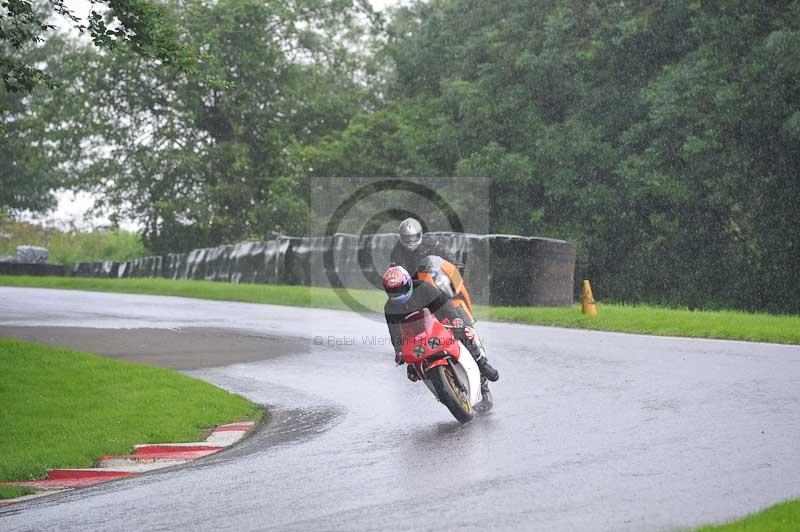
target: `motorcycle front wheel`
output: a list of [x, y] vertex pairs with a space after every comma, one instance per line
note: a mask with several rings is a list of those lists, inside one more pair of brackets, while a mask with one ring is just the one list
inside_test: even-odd
[[464, 424], [472, 421], [474, 415], [469, 396], [469, 392], [458, 380], [453, 369], [449, 364], [442, 366], [437, 366], [428, 372], [427, 377], [431, 382], [438, 398], [448, 409], [452, 414], [460, 423]]

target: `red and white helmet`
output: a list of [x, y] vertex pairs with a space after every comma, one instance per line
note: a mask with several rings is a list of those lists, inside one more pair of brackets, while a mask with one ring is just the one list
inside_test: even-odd
[[411, 277], [407, 270], [401, 266], [393, 266], [386, 271], [383, 277], [383, 286], [389, 298], [394, 302], [401, 304], [406, 303], [411, 297], [413, 290], [413, 282]]

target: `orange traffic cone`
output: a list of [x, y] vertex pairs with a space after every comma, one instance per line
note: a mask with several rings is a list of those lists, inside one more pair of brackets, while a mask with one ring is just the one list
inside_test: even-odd
[[582, 311], [583, 315], [592, 316], [597, 316], [597, 309], [595, 300], [594, 300], [590, 284], [588, 280], [583, 280]]

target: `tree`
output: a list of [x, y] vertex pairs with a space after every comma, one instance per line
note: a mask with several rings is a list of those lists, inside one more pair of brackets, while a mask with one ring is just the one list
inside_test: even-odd
[[[37, 212], [42, 212], [53, 206], [55, 201], [52, 190], [70, 185], [68, 174], [62, 164], [65, 155], [71, 152], [72, 140], [52, 124], [59, 123], [61, 102], [57, 101], [54, 93], [41, 87], [34, 90], [30, 93], [10, 92], [0, 85], [0, 107], [6, 110], [6, 136], [0, 138], [0, 216], [27, 210]], [[53, 62], [52, 58], [63, 54], [65, 44], [61, 39], [52, 38], [44, 46], [28, 50], [23, 60], [31, 63], [44, 64], [54, 71], [59, 68], [58, 61]]]
[[646, 118], [627, 133], [630, 143], [641, 147], [621, 164], [625, 174], [644, 177], [641, 196], [644, 201], [637, 208], [644, 232], [662, 235], [653, 249], [646, 249], [644, 237], [638, 247], [641, 255], [670, 261], [672, 271], [661, 269], [661, 276], [672, 276], [672, 283], [700, 287], [688, 300], [691, 305], [722, 303], [748, 309], [797, 310], [799, 306], [784, 295], [800, 273], [797, 257], [800, 240], [796, 231], [785, 231], [800, 222], [795, 206], [800, 200], [800, 134], [797, 126], [800, 107], [800, 3], [772, 4], [752, 2], [694, 5], [693, 32], [703, 37], [696, 47], [653, 79], [645, 93], [650, 110]]
[[105, 14], [96, 9], [92, 10], [86, 21], [80, 21], [61, 0], [34, 3], [27, 0], [1, 0], [0, 6], [0, 144], [0, 208], [4, 211], [45, 211], [54, 205], [53, 190], [74, 184], [61, 164], [73, 150], [65, 148], [70, 142], [59, 130], [60, 115], [41, 91], [34, 94], [37, 87], [55, 88], [58, 75], [53, 75], [60, 67], [56, 59], [64, 54], [64, 41], [52, 32], [54, 26], [46, 22], [50, 16], [60, 16], [73, 23], [76, 28], [89, 34], [96, 46], [108, 50], [130, 50], [142, 57], [156, 60], [186, 72], [192, 72], [197, 55], [181, 41], [176, 28], [166, 22], [164, 6], [144, 0], [98, 0], [92, 6], [107, 7]]
[[[798, 167], [800, 160], [799, 41], [800, 2], [678, 2], [562, 0], [513, 0], [505, 1], [431, 0], [400, 9], [390, 25], [385, 53], [396, 65], [384, 92], [389, 96], [385, 107], [352, 120], [346, 130], [306, 150], [306, 167], [321, 171], [333, 168], [341, 175], [356, 174], [367, 168], [386, 176], [421, 169], [429, 175], [490, 176], [493, 181], [491, 230], [566, 238], [578, 243], [578, 275], [591, 277], [599, 293], [616, 300], [798, 311], [798, 302], [785, 297], [788, 286], [798, 287], [798, 232], [785, 230], [798, 224]], [[426, 110], [422, 120], [408, 121], [407, 106]]]
[[166, 22], [165, 6], [148, 0], [94, 0], [93, 7], [85, 22], [78, 18], [66, 5], [64, 0], [49, 0], [44, 4], [36, 4], [28, 0], [1, 0], [0, 5], [0, 71], [5, 89], [9, 92], [29, 92], [38, 84], [51, 80], [44, 71], [18, 54], [44, 41], [45, 35], [56, 27], [46, 21], [51, 14], [67, 20], [77, 29], [88, 34], [95, 45], [107, 49], [116, 49], [124, 46], [145, 57], [188, 70], [193, 67], [195, 58], [190, 49], [181, 43], [177, 29]]
[[[66, 115], [75, 118], [71, 135], [81, 140], [81, 153], [72, 156], [83, 183], [101, 196], [100, 207], [143, 222], [146, 244], [155, 252], [171, 251], [305, 229], [307, 208], [301, 182], [291, 176], [290, 145], [320, 140], [328, 131], [343, 128], [351, 116], [369, 104], [365, 87], [356, 80], [366, 68], [362, 56], [351, 46], [368, 28], [361, 27], [371, 13], [357, 3], [341, 0], [308, 0], [296, 3], [265, 3], [252, 0], [224, 0], [216, 4], [192, 3], [174, 11], [174, 24], [185, 33], [187, 41], [214, 58], [202, 64], [197, 76], [188, 76], [175, 69], [163, 69], [132, 53], [118, 60], [85, 48], [65, 58], [73, 67], [72, 82], [65, 82], [61, 92], [70, 103]], [[94, 67], [85, 72], [86, 63]]]
[[10, 211], [20, 211], [24, 210], [43, 211], [51, 207], [54, 202], [51, 190], [59, 186], [64, 176], [57, 168], [52, 165], [52, 161], [47, 155], [45, 132], [46, 127], [40, 116], [31, 116], [26, 113], [25, 101], [0, 89], [0, 104], [7, 109], [11, 118], [8, 123], [8, 139], [4, 142], [0, 142], [0, 217]]

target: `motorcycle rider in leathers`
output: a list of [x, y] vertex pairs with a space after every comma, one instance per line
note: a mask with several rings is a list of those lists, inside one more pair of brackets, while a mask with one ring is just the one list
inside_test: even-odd
[[413, 218], [407, 218], [400, 223], [399, 230], [400, 240], [392, 250], [390, 257], [390, 266], [402, 266], [415, 278], [420, 261], [426, 257], [433, 255], [438, 256], [451, 263], [457, 264], [454, 258], [443, 247], [438, 241], [423, 234], [421, 223]]
[[[466, 324], [449, 299], [440, 290], [428, 283], [418, 280], [413, 280], [407, 270], [401, 266], [393, 266], [388, 269], [383, 277], [383, 285], [388, 297], [384, 310], [386, 319], [395, 353], [395, 363], [403, 364], [402, 347], [402, 335], [400, 324], [404, 318], [426, 307], [442, 324], [451, 326], [454, 336], [466, 346], [478, 366], [482, 376], [491, 381], [496, 381], [499, 377], [498, 371], [489, 364], [477, 333], [471, 323]], [[417, 380], [417, 374], [413, 367], [407, 366], [408, 378], [413, 381]]]

